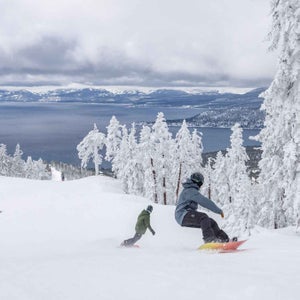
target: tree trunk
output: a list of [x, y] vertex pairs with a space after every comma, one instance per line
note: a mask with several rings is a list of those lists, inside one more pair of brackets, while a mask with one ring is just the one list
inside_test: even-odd
[[166, 185], [166, 180], [164, 176], [163, 179], [163, 191], [164, 189], [163, 198], [163, 204], [166, 205], [167, 205], [167, 200]]
[[156, 173], [154, 167], [153, 159], [151, 157], [151, 164], [153, 177], [154, 185], [154, 202], [157, 203], [158, 203], [157, 187], [156, 177]]
[[176, 195], [176, 202], [177, 204], [179, 192], [181, 179], [182, 169], [182, 163], [180, 163], [179, 170], [178, 178], [177, 182]]

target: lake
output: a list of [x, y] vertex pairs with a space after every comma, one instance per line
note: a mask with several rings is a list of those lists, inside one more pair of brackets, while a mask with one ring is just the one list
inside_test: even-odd
[[[80, 164], [77, 154], [76, 147], [88, 132], [93, 129], [93, 124], [96, 123], [100, 131], [105, 132], [112, 115], [116, 116], [120, 123], [129, 125], [133, 122], [139, 122], [143, 121], [150, 122], [155, 121], [158, 112], [163, 112], [167, 119], [176, 119], [192, 117], [203, 110], [199, 108], [143, 107], [135, 107], [116, 105], [81, 103], [0, 103], [0, 142], [7, 145], [9, 154], [13, 154], [16, 144], [19, 143], [24, 153], [23, 159], [30, 155], [34, 159], [42, 158], [47, 161], [60, 161], [76, 165]], [[216, 151], [226, 149], [230, 144], [229, 138], [231, 133], [231, 129], [221, 128], [197, 128], [203, 135], [202, 139], [204, 148], [204, 152]], [[244, 146], [254, 146], [259, 144], [257, 142], [249, 140], [249, 136], [255, 136], [260, 130], [244, 129]], [[178, 131], [178, 128], [170, 127], [170, 131], [174, 134]]]

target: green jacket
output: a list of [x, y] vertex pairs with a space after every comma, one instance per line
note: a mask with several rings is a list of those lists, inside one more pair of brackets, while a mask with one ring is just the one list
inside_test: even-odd
[[143, 234], [146, 232], [147, 228], [152, 232], [153, 232], [153, 230], [150, 224], [150, 214], [148, 211], [144, 210], [139, 214], [135, 228], [136, 232], [136, 233]]

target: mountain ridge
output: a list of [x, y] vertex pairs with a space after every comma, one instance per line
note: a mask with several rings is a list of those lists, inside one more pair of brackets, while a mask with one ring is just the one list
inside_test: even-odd
[[[198, 108], [203, 109], [203, 112], [186, 120], [189, 126], [200, 127], [232, 127], [236, 122], [240, 123], [243, 128], [263, 128], [264, 114], [260, 109], [262, 102], [261, 93], [266, 89], [262, 87], [250, 90], [243, 94], [228, 92], [220, 92], [216, 89], [206, 90], [199, 90], [190, 91], [168, 88], [145, 91], [134, 89], [113, 92], [103, 88], [99, 89], [93, 88], [83, 88], [79, 89], [75, 88], [57, 89], [46, 91], [33, 92], [24, 89], [20, 90], [10, 90], [0, 89], [0, 103], [24, 103], [28, 102], [45, 103], [87, 103], [109, 105], [117, 105], [131, 107], [160, 107], [162, 111], [164, 107]], [[178, 120], [168, 120], [168, 124], [176, 126], [184, 120], [180, 119]]]
[[172, 89], [158, 89], [147, 92], [135, 89], [129, 90], [125, 90], [121, 92], [113, 92], [106, 89], [86, 88], [79, 89], [69, 88], [64, 89], [58, 89], [46, 91], [35, 92], [24, 89], [14, 90], [0, 89], [0, 101], [11, 102], [83, 102], [87, 103], [92, 102], [100, 103], [105, 102], [112, 102], [121, 103], [128, 102], [128, 104], [138, 103], [142, 105], [151, 104], [165, 104], [196, 105], [200, 105], [204, 102], [210, 102], [223, 99], [228, 99], [232, 100], [237, 99], [247, 99], [251, 98], [257, 100], [259, 95], [265, 88], [261, 88], [255, 89], [243, 94], [228, 92], [223, 93], [213, 89], [212, 90], [202, 91], [196, 90], [193, 92], [188, 92], [184, 90]]

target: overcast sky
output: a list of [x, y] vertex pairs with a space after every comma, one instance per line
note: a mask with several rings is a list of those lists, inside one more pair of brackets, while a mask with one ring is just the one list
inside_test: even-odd
[[270, 9], [270, 0], [83, 0], [0, 0], [0, 85], [66, 85], [70, 83], [78, 83], [100, 85], [169, 86], [220, 86], [255, 87], [268, 85], [273, 78], [276, 67], [276, 54], [267, 52], [269, 43], [265, 40], [271, 24]]

